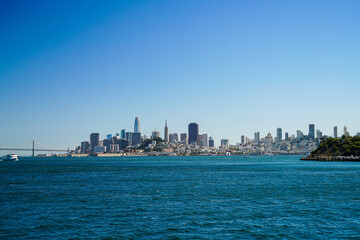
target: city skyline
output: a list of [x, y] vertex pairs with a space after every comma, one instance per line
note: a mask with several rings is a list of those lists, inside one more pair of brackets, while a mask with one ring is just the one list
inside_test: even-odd
[[325, 135], [332, 135], [334, 126], [338, 126], [339, 136], [343, 131], [344, 124], [352, 136], [359, 131], [360, 114], [356, 111], [359, 100], [360, 79], [360, 33], [358, 29], [360, 22], [360, 1], [337, 2], [319, 1], [314, 2], [298, 1], [255, 2], [247, 1], [209, 1], [156, 2], [136, 1], [129, 2], [111, 1], [101, 5], [94, 2], [83, 4], [68, 1], [54, 2], [1, 2], [0, 31], [7, 37], [0, 38], [0, 86], [3, 92], [0, 96], [1, 115], [0, 122], [0, 146], [20, 146], [33, 140], [64, 149], [72, 148], [93, 132], [98, 132], [102, 135], [119, 132], [124, 128], [131, 132], [134, 127], [134, 115], [141, 118], [141, 131], [148, 134], [157, 129], [163, 134], [165, 118], [169, 124], [169, 133], [187, 132], [187, 123], [196, 122], [200, 125], [199, 133], [208, 133], [219, 146], [220, 139], [229, 139], [230, 143], [240, 142], [242, 135], [253, 138], [255, 132], [260, 132], [262, 137], [270, 131], [274, 137], [277, 128], [281, 126], [283, 138], [286, 132], [294, 135], [298, 129], [307, 134], [309, 123], [313, 123]]

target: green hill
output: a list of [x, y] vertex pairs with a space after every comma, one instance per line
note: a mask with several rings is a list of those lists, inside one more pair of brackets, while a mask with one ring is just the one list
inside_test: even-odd
[[322, 141], [317, 149], [312, 152], [310, 156], [312, 157], [329, 156], [360, 156], [360, 137], [348, 137], [344, 136], [341, 138], [328, 138]]

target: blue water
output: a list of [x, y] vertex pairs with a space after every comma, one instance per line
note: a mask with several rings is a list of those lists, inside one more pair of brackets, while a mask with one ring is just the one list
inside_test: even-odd
[[299, 161], [299, 156], [248, 157], [233, 157], [151, 157], [109, 158], [23, 158], [16, 162], [0, 162], [0, 238], [19, 239], [40, 238], [59, 239], [240, 239], [360, 239], [360, 163], [322, 162]]

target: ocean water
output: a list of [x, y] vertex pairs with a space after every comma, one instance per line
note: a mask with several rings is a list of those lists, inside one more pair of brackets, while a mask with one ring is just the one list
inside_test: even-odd
[[22, 158], [17, 162], [0, 162], [0, 239], [178, 239], [360, 239], [360, 163], [322, 162], [300, 161], [298, 156], [262, 156], [249, 158], [234, 156], [230, 157], [173, 157], [67, 158]]

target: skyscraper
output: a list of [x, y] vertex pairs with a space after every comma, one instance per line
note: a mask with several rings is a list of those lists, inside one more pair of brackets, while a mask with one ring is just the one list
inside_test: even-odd
[[187, 138], [187, 133], [181, 133], [180, 136], [180, 141], [185, 144], [187, 144], [188, 143]]
[[309, 139], [314, 139], [315, 137], [315, 125], [313, 124], [309, 124], [309, 134], [308, 135]]
[[338, 130], [336, 125], [333, 130], [334, 132], [334, 138], [338, 138]]
[[256, 143], [260, 143], [260, 132], [255, 132], [254, 135], [254, 142]]
[[164, 130], [164, 140], [165, 142], [169, 142], [169, 135], [168, 130], [167, 121], [166, 119]]
[[202, 136], [201, 140], [202, 146], [206, 147], [210, 147], [209, 146], [208, 134], [202, 134]]
[[141, 132], [140, 129], [140, 122], [139, 117], [137, 117], [135, 118], [134, 129], [134, 133], [140, 133]]
[[125, 133], [126, 133], [124, 128], [123, 130], [122, 128], [120, 137], [123, 139], [125, 139], [126, 138]]
[[189, 144], [194, 144], [194, 145], [198, 144], [199, 127], [200, 126], [196, 123], [190, 123], [188, 126], [188, 132], [189, 140]]
[[277, 142], [281, 142], [282, 140], [282, 128], [277, 128]]
[[245, 145], [245, 136], [243, 134], [241, 137], [241, 144], [244, 145]]
[[287, 131], [285, 134], [285, 140], [289, 140], [289, 133]]
[[212, 137], [209, 137], [209, 147], [214, 147], [214, 141]]
[[344, 126], [344, 134], [342, 135], [349, 136], [350, 136], [349, 131], [348, 133], [347, 128], [348, 127]]
[[100, 145], [99, 137], [99, 133], [91, 133], [90, 138], [90, 143], [91, 151], [93, 154], [94, 150], [95, 147]]

